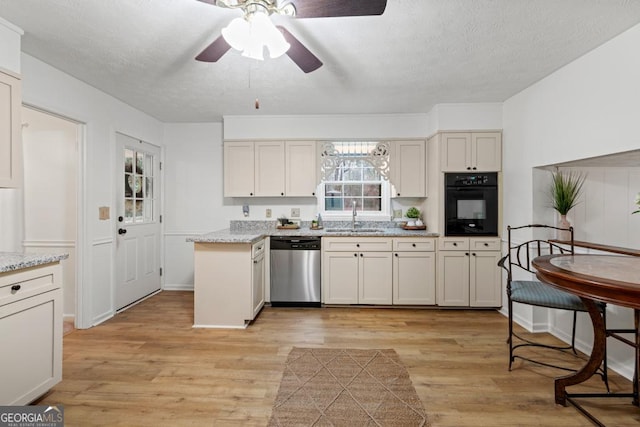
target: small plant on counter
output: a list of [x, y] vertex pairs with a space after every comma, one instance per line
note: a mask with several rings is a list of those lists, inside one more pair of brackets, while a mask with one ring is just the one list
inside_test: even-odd
[[420, 217], [420, 211], [415, 207], [411, 207], [407, 210], [406, 215], [406, 217], [412, 219], [419, 219]]

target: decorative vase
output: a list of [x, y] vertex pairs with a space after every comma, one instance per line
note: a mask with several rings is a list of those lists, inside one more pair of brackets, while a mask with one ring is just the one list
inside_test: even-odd
[[566, 215], [560, 215], [560, 217], [558, 223], [558, 227], [562, 228], [564, 230], [557, 230], [557, 239], [563, 241], [570, 241], [571, 239], [571, 233], [569, 229], [571, 227], [571, 223], [567, 220]]

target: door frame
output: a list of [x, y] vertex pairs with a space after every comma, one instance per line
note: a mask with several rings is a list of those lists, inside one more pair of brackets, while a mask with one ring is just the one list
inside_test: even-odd
[[[111, 282], [111, 305], [113, 309], [112, 314], [114, 315], [130, 308], [158, 293], [164, 290], [165, 279], [164, 268], [165, 254], [164, 223], [164, 172], [163, 168], [165, 151], [164, 146], [141, 139], [125, 132], [112, 129], [112, 157], [113, 161], [112, 168], [114, 172], [114, 185], [112, 195], [112, 207], [111, 211], [112, 229], [112, 262], [113, 264]], [[158, 204], [159, 208], [159, 222], [160, 227], [159, 234], [159, 265], [162, 271], [160, 278], [160, 289], [120, 309], [116, 308], [116, 293], [118, 276], [116, 272], [118, 259], [117, 258], [117, 236], [120, 226], [117, 220], [118, 215], [117, 208], [119, 205], [118, 197], [119, 193], [116, 186], [122, 185], [122, 178], [121, 171], [115, 171], [119, 164], [118, 157], [122, 154], [118, 150], [117, 133], [133, 139], [158, 148], [159, 152], [159, 173], [158, 182], [160, 187]]]
[[[76, 328], [88, 328], [92, 326], [90, 321], [91, 317], [91, 312], [82, 308], [90, 305], [84, 304], [85, 300], [89, 301], [90, 288], [84, 286], [85, 271], [87, 226], [85, 201], [86, 199], [86, 187], [85, 183], [87, 178], [86, 155], [86, 123], [62, 114], [29, 103], [23, 102], [21, 108], [26, 108], [64, 120], [77, 124], [76, 190], [76, 260], [75, 277], [76, 281], [75, 294], [75, 314], [74, 323]], [[24, 205], [22, 215], [24, 216]]]

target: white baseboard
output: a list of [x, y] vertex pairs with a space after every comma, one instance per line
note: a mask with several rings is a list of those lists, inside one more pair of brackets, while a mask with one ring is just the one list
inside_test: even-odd
[[194, 289], [194, 285], [192, 284], [169, 284], [165, 283], [163, 287], [164, 292], [165, 291], [193, 291]]

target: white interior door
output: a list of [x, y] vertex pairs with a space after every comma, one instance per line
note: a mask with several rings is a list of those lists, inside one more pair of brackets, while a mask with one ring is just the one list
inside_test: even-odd
[[159, 290], [161, 286], [160, 271], [160, 235], [161, 231], [160, 218], [160, 147], [117, 133], [117, 163], [119, 172], [118, 199], [116, 225], [117, 255], [115, 300], [117, 311]]

